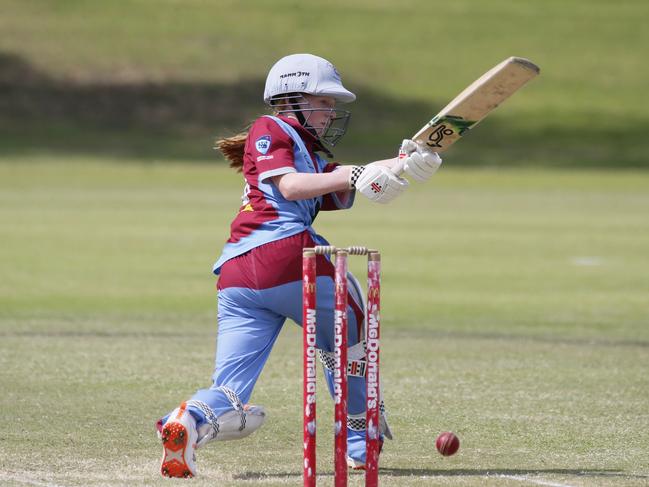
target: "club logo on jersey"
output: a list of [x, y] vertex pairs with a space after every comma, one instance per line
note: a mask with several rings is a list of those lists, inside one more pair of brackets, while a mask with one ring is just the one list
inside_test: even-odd
[[271, 136], [269, 135], [263, 135], [256, 140], [255, 145], [257, 151], [262, 154], [266, 154], [270, 148], [271, 144]]

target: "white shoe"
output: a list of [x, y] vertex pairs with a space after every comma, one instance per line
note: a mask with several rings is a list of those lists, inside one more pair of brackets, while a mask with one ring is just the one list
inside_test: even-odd
[[[355, 470], [366, 470], [366, 465], [364, 461], [354, 459], [348, 455], [346, 458], [348, 468]], [[383, 443], [384, 443], [383, 439], [379, 439], [379, 455], [381, 454], [383, 447]]]
[[186, 409], [186, 404], [184, 401], [180, 407], [175, 409], [170, 415], [167, 421], [162, 427], [159, 433], [163, 446], [163, 452], [160, 469], [162, 475], [166, 477], [182, 477], [187, 478], [196, 476], [196, 471], [194, 451], [196, 447], [197, 437], [196, 421]]
[[347, 455], [347, 459], [346, 457], [348, 468], [355, 470], [365, 470], [365, 464], [366, 463], [355, 460]]

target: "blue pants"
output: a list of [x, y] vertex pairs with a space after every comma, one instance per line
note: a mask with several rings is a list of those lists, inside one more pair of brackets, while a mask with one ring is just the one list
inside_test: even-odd
[[[233, 409], [231, 399], [227, 397], [222, 387], [233, 391], [244, 404], [249, 402], [256, 382], [265, 364], [285, 321], [289, 318], [301, 326], [302, 322], [302, 248], [315, 245], [311, 233], [306, 232], [263, 245], [228, 261], [222, 266], [218, 289], [218, 326], [216, 360], [212, 387], [197, 391], [192, 398], [207, 404], [217, 417]], [[317, 305], [316, 346], [328, 352], [333, 351], [334, 333], [334, 265], [323, 256], [317, 256]], [[364, 319], [361, 292], [351, 276], [348, 280], [348, 346], [351, 347], [359, 342]], [[365, 377], [348, 376], [348, 413], [353, 416], [365, 412]], [[348, 430], [348, 454], [356, 460], [365, 461], [364, 432]], [[204, 412], [191, 406], [190, 411], [200, 424], [205, 422]], [[333, 394], [333, 373], [325, 368], [325, 376], [331, 396]], [[301, 379], [301, 370], [290, 372]]]
[[[302, 281], [295, 281], [264, 290], [230, 287], [218, 292], [218, 328], [216, 361], [212, 387], [198, 391], [192, 398], [208, 403], [218, 417], [233, 408], [229, 400], [217, 387], [226, 386], [236, 392], [243, 403], [249, 402], [255, 384], [286, 319], [289, 318], [302, 325]], [[330, 276], [318, 276], [317, 281], [317, 347], [327, 351], [333, 351], [334, 309], [334, 283]], [[348, 381], [348, 407], [350, 415], [365, 411], [365, 380], [361, 377], [349, 376]], [[351, 304], [348, 308], [348, 347], [359, 342], [361, 325]], [[331, 393], [333, 384], [331, 371], [325, 369], [325, 375]], [[363, 305], [354, 303], [358, 308]]]

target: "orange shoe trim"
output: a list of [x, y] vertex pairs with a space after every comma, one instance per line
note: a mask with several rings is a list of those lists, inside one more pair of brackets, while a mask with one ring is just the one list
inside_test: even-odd
[[186, 402], [182, 402], [179, 408], [178, 415], [177, 413], [176, 419], [180, 419], [186, 410]]

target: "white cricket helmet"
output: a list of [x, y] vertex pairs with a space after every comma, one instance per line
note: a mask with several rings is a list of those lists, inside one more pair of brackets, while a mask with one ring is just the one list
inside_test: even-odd
[[340, 103], [348, 103], [356, 100], [356, 95], [344, 87], [339, 74], [333, 64], [322, 58], [311, 54], [293, 54], [282, 58], [276, 62], [269, 72], [266, 81], [264, 95], [264, 100], [267, 104], [271, 104], [271, 100], [281, 95], [291, 93], [305, 93], [318, 96], [330, 96]]
[[[356, 96], [342, 85], [341, 78], [333, 64], [322, 58], [311, 54], [293, 54], [280, 59], [271, 69], [267, 77], [264, 94], [264, 101], [275, 109], [278, 114], [294, 114], [300, 123], [322, 142], [334, 146], [346, 132], [351, 114], [347, 111], [334, 108], [313, 108], [305, 94], [332, 97], [338, 103], [347, 103], [355, 100]], [[311, 117], [316, 112], [325, 112], [328, 118], [325, 125], [316, 127], [312, 126]]]

